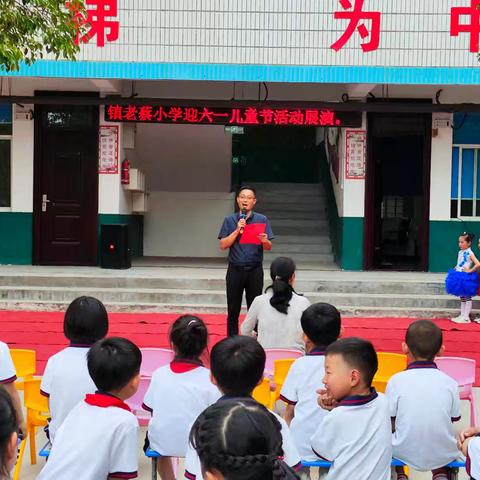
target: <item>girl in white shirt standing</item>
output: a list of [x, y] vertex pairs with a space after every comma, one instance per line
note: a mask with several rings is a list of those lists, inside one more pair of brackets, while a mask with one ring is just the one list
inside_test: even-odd
[[152, 380], [144, 398], [143, 407], [152, 413], [152, 418], [149, 423], [146, 444], [163, 456], [158, 459], [157, 466], [158, 472], [162, 480], [174, 480], [175, 478], [170, 457], [184, 457], [187, 451], [189, 431], [193, 423], [200, 413], [220, 397], [220, 393], [210, 380], [210, 371], [202, 365], [200, 357], [207, 347], [208, 335], [206, 325], [200, 318], [190, 315], [183, 315], [173, 323], [170, 333], [170, 341], [175, 354], [174, 360], [168, 365], [161, 367], [154, 372]]
[[[287, 257], [277, 257], [272, 263], [270, 269], [270, 275], [273, 283], [266, 290], [264, 294], [256, 297], [251, 306], [241, 327], [241, 334], [253, 336], [257, 335], [258, 342], [265, 348], [292, 348], [304, 350], [304, 345], [300, 320], [303, 311], [311, 304], [306, 298], [296, 293], [294, 287], [296, 266], [293, 260]], [[254, 331], [257, 326], [258, 334]]]

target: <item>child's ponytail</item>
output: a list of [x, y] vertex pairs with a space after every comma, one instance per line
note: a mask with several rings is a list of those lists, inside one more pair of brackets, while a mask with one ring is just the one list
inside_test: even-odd
[[279, 313], [287, 314], [290, 301], [294, 292], [293, 288], [290, 284], [290, 278], [294, 275], [296, 268], [294, 261], [290, 258], [286, 257], [277, 257], [272, 263], [270, 269], [270, 275], [273, 282], [267, 289], [272, 289], [273, 295], [269, 302]]
[[190, 315], [182, 315], [172, 325], [170, 332], [170, 342], [175, 352], [176, 356], [183, 358], [192, 359], [198, 358], [207, 347], [208, 337], [208, 333], [207, 328], [203, 320], [196, 316]]
[[459, 236], [465, 239], [464, 240], [468, 242], [468, 243], [472, 243], [475, 237], [475, 234], [468, 232], [464, 232]]

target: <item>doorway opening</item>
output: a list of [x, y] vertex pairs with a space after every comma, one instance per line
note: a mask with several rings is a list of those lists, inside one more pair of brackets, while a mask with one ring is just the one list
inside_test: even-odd
[[373, 113], [368, 115], [368, 143], [365, 220], [365, 270], [386, 269], [395, 270], [424, 271], [428, 270], [429, 197], [431, 142], [431, 115], [423, 114], [401, 114]]

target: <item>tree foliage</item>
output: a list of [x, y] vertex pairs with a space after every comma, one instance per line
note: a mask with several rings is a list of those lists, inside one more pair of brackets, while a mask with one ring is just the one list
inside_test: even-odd
[[18, 70], [22, 62], [31, 65], [35, 60], [43, 58], [47, 54], [51, 54], [55, 58], [74, 59], [79, 50], [79, 46], [75, 42], [78, 34], [84, 34], [88, 25], [82, 20], [86, 17], [84, 0], [0, 0], [0, 70]]

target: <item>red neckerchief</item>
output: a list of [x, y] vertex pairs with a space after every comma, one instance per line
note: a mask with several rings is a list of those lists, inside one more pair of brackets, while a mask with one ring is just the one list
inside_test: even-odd
[[131, 411], [130, 407], [120, 399], [112, 395], [103, 393], [98, 393], [93, 394], [86, 394], [84, 401], [89, 405], [101, 407], [101, 408], [116, 407], [129, 411]]
[[193, 370], [204, 365], [201, 361], [190, 360], [179, 358], [175, 358], [170, 364], [170, 367], [173, 373], [185, 373]]

